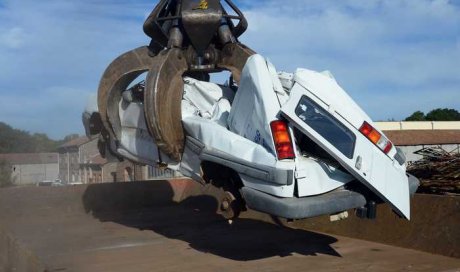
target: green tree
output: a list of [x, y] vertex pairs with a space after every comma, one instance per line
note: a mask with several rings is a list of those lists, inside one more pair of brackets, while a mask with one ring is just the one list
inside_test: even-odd
[[425, 115], [423, 112], [419, 111], [414, 112], [414, 113], [405, 119], [405, 121], [460, 121], [460, 114], [457, 110], [453, 109], [443, 108], [445, 109], [438, 108], [433, 110], [432, 110]]
[[11, 165], [7, 162], [4, 160], [0, 160], [0, 187], [5, 187], [10, 186], [12, 185], [11, 174]]
[[25, 153], [48, 152], [52, 152], [56, 151], [57, 147], [70, 140], [78, 136], [78, 134], [74, 134], [66, 136], [63, 140], [57, 141], [49, 138], [46, 134], [40, 133], [36, 133], [32, 135], [29, 132], [12, 128], [12, 127], [4, 123], [0, 122], [0, 153]]
[[404, 120], [407, 121], [423, 121], [427, 120], [424, 118], [426, 118], [424, 113], [420, 111], [417, 111], [415, 112]]
[[80, 137], [80, 135], [78, 134], [70, 134], [66, 136], [65, 136], [63, 140], [62, 140], [64, 143]]
[[42, 133], [34, 133], [30, 139], [32, 147], [31, 149], [35, 152], [41, 152], [54, 151], [57, 147], [57, 142], [51, 139], [49, 139], [47, 135]]
[[453, 109], [444, 108], [444, 109], [439, 108], [431, 111], [426, 115], [426, 120], [431, 121], [460, 121], [460, 114], [457, 110]]

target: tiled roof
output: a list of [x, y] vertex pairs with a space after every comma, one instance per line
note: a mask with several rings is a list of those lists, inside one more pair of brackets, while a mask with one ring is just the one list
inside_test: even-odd
[[391, 131], [383, 131], [386, 136], [396, 145], [401, 146], [428, 145], [449, 144], [460, 144], [460, 130], [393, 130]]
[[58, 153], [10, 153], [6, 154], [0, 154], [0, 160], [4, 160], [11, 164], [47, 164], [58, 163]]
[[83, 137], [79, 137], [69, 141], [58, 147], [61, 149], [62, 148], [76, 147], [80, 146], [85, 143], [91, 140], [88, 137], [84, 136]]

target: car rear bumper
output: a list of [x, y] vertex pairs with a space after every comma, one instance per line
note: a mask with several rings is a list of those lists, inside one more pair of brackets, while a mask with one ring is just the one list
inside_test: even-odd
[[300, 198], [295, 197], [287, 198], [281, 198], [247, 187], [243, 187], [241, 191], [248, 207], [255, 210], [284, 218], [293, 219], [299, 219], [313, 217], [328, 214], [332, 214], [351, 209], [365, 206], [367, 201], [364, 196], [358, 193], [346, 190], [339, 190], [320, 195]]

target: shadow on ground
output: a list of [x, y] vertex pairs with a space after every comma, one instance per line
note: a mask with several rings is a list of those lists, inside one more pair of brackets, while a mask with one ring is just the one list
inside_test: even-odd
[[173, 202], [174, 192], [169, 182], [165, 181], [156, 181], [152, 182], [145, 182], [89, 185], [83, 196], [83, 202], [85, 210], [101, 221], [108, 221], [143, 230], [149, 230], [171, 239], [186, 241], [190, 247], [199, 251], [238, 261], [263, 259], [275, 256], [289, 256], [294, 254], [307, 255], [324, 254], [341, 257], [330, 245], [338, 240], [333, 237], [308, 231], [288, 228], [257, 220], [245, 218], [237, 219], [231, 224], [216, 213], [217, 201], [214, 197], [208, 195], [190, 196], [179, 203]]

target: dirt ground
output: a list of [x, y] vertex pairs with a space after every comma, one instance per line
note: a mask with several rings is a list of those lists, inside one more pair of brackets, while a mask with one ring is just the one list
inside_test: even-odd
[[[264, 215], [251, 212], [230, 224], [215, 213], [217, 203], [214, 198], [206, 195], [191, 195], [185, 199], [179, 196], [189, 189], [183, 186], [176, 187], [167, 182], [147, 182], [47, 188], [31, 187], [0, 190], [0, 252], [7, 252], [0, 255], [0, 271], [460, 271], [460, 259], [453, 258], [371, 242], [305, 230], [279, 226], [258, 219]], [[173, 199], [184, 199], [181, 203], [176, 203]]]

